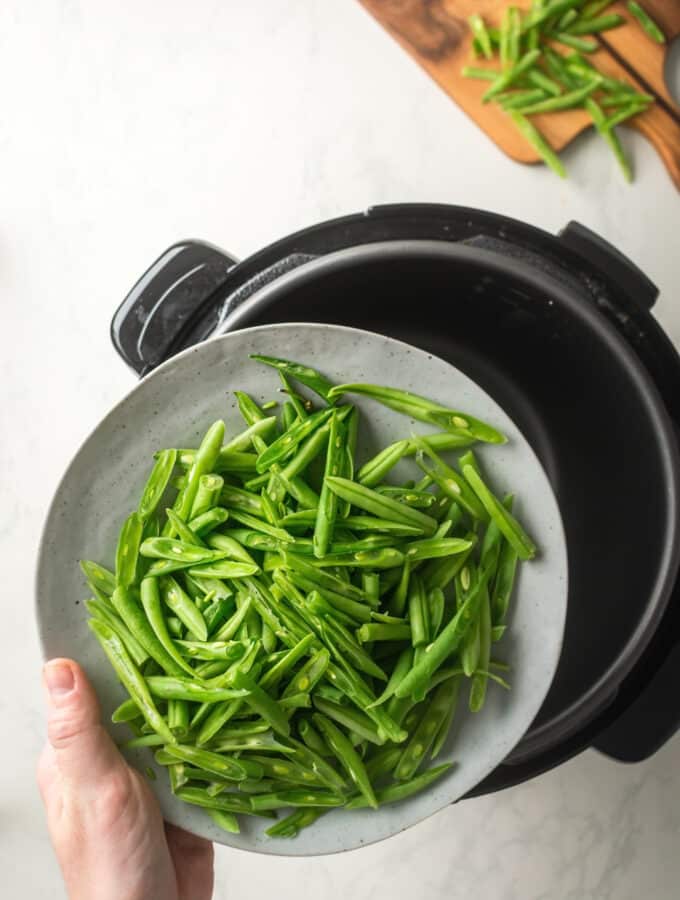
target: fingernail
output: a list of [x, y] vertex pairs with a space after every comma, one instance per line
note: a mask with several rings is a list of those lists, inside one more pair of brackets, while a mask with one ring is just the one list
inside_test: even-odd
[[73, 690], [75, 684], [74, 675], [71, 667], [68, 663], [61, 661], [48, 662], [44, 669], [44, 676], [46, 685], [51, 698], [54, 700], [58, 700], [62, 699]]

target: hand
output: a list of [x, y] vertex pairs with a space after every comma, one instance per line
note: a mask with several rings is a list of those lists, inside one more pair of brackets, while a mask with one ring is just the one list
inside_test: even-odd
[[144, 778], [126, 763], [102, 725], [96, 696], [82, 669], [72, 660], [56, 659], [46, 664], [42, 675], [48, 698], [48, 742], [42, 753], [38, 767], [38, 782], [47, 813], [49, 831], [71, 900], [211, 900], [213, 886], [213, 849], [210, 843], [163, 822], [159, 806]]

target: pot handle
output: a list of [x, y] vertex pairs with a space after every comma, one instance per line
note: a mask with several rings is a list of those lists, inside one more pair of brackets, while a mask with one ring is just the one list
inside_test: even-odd
[[138, 375], [143, 376], [174, 353], [208, 305], [219, 299], [229, 273], [239, 261], [206, 242], [187, 240], [171, 246], [156, 260], [136, 283], [114, 314], [111, 324], [111, 339], [120, 356]]
[[650, 757], [666, 743], [680, 728], [680, 710], [674, 698], [674, 690], [680, 679], [680, 642], [671, 649], [665, 660], [645, 687], [625, 708], [624, 712], [603, 732], [596, 737], [592, 745], [604, 754], [616, 760], [629, 763], [642, 761]]
[[659, 290], [640, 268], [610, 243], [591, 230], [577, 222], [571, 220], [558, 236], [562, 243], [599, 270], [625, 294], [648, 310], [652, 308], [659, 294]]

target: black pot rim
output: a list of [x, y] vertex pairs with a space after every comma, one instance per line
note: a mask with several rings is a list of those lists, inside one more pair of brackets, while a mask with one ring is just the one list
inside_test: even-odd
[[659, 569], [651, 589], [645, 612], [618, 657], [586, 693], [548, 722], [527, 734], [507, 761], [519, 762], [553, 747], [577, 732], [611, 702], [621, 683], [630, 673], [648, 645], [665, 611], [680, 563], [679, 525], [680, 459], [672, 424], [656, 386], [635, 353], [611, 323], [595, 308], [547, 273], [538, 271], [522, 261], [459, 243], [417, 240], [392, 240], [358, 245], [333, 252], [303, 264], [260, 289], [222, 323], [219, 334], [247, 326], [253, 312], [274, 304], [281, 295], [301, 284], [359, 263], [408, 258], [446, 259], [467, 266], [483, 266], [487, 272], [511, 278], [547, 294], [569, 314], [581, 320], [598, 335], [617, 364], [627, 370], [643, 401], [657, 434], [663, 477], [668, 487], [668, 503], [665, 523], [667, 536]]

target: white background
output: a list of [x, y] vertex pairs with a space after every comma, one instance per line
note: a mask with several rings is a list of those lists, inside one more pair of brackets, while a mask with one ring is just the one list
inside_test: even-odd
[[[68, 0], [6, 0], [0, 11], [0, 531], [3, 638], [0, 656], [0, 856], [3, 896], [14, 898], [63, 898], [32, 775], [43, 734], [38, 651], [32, 608], [32, 575], [41, 521], [58, 478], [83, 437], [135, 381], [108, 343], [110, 314], [137, 277], [165, 246], [183, 237], [205, 237], [242, 257], [295, 228], [381, 202], [436, 200], [493, 209], [555, 231], [574, 217], [604, 235], [639, 263], [663, 290], [656, 313], [677, 344], [680, 340], [679, 196], [650, 146], [626, 134], [639, 173], [634, 187], [625, 187], [605, 147], [589, 134], [564, 155], [571, 177], [565, 184], [541, 168], [520, 166], [507, 160], [352, 0], [193, 1], [120, 0], [114, 4]], [[385, 843], [346, 856], [305, 861], [271, 860], [219, 849], [216, 897], [252, 900], [266, 895], [385, 900], [401, 893], [428, 898], [503, 900], [671, 900], [680, 879], [680, 738], [646, 764], [624, 768], [590, 752], [523, 787], [492, 797], [464, 803]]]

